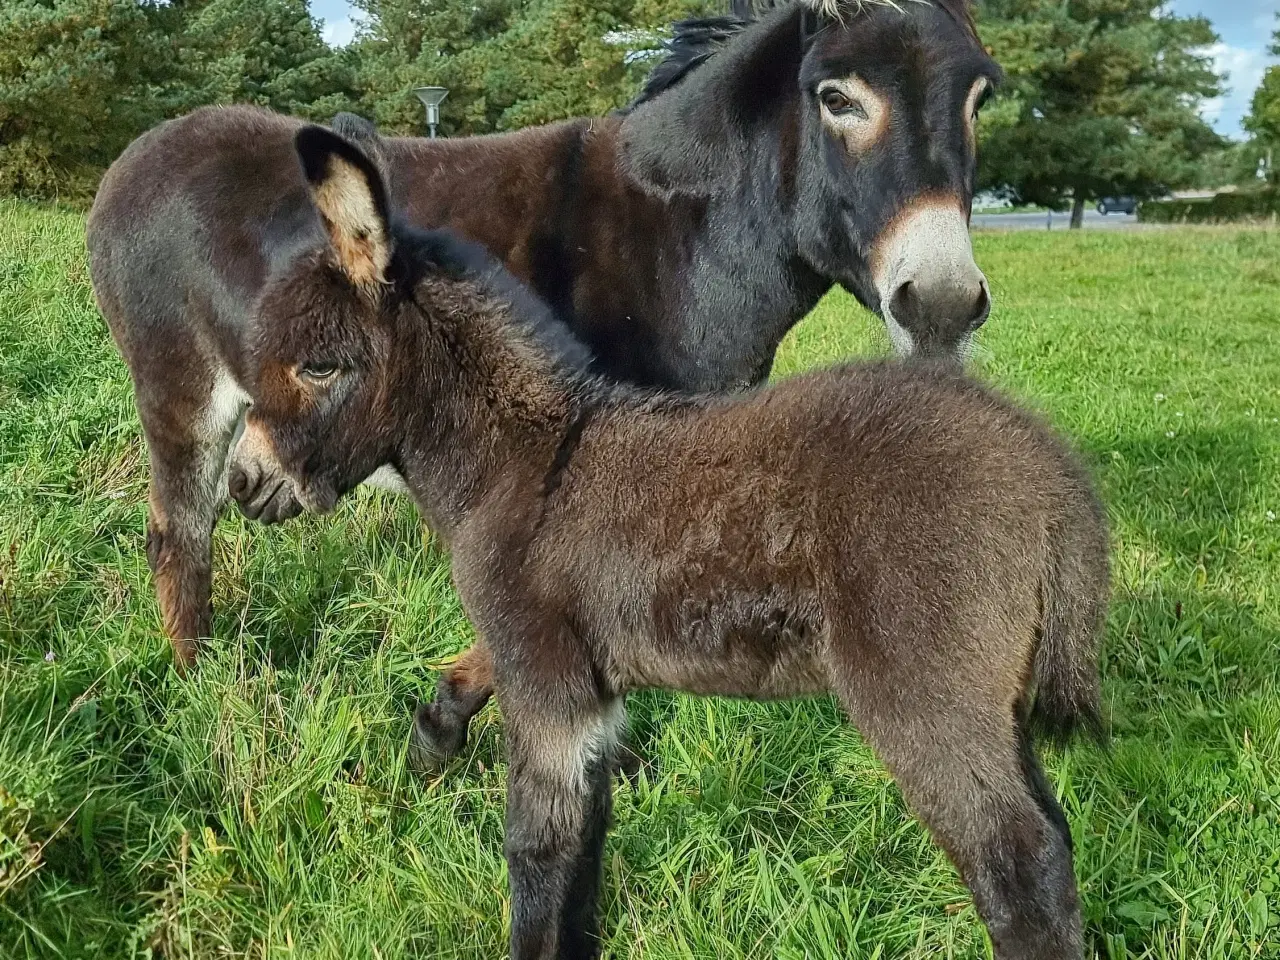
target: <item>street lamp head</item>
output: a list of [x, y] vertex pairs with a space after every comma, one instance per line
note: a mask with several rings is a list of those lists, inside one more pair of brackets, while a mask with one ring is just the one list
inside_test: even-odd
[[424, 104], [428, 108], [439, 105], [448, 95], [448, 89], [443, 87], [433, 86], [420, 87], [415, 88], [414, 92]]
[[426, 86], [413, 89], [415, 93], [425, 106], [427, 121], [431, 137], [435, 138], [435, 129], [439, 121], [439, 106], [448, 95], [447, 88], [435, 86]]

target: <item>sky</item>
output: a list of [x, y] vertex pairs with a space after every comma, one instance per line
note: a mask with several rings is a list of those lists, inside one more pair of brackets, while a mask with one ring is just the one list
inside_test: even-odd
[[322, 34], [325, 41], [332, 46], [341, 46], [350, 42], [354, 37], [356, 26], [351, 5], [345, 0], [311, 0], [310, 4], [312, 15], [323, 21]]
[[[1225, 95], [1205, 104], [1204, 114], [1220, 133], [1236, 138], [1243, 138], [1241, 120], [1248, 111], [1250, 100], [1267, 66], [1278, 61], [1266, 52], [1272, 32], [1280, 25], [1275, 16], [1280, 10], [1280, 0], [1171, 0], [1171, 8], [1180, 15], [1202, 15], [1210, 19], [1221, 40], [1210, 49], [1219, 70], [1229, 72]], [[335, 46], [345, 45], [353, 38], [356, 28], [353, 12], [347, 0], [311, 0], [312, 14], [324, 21], [323, 34], [325, 41]]]
[[1275, 15], [1280, 11], [1280, 0], [1173, 0], [1171, 7], [1179, 15], [1203, 15], [1211, 21], [1221, 40], [1210, 49], [1220, 72], [1225, 71], [1229, 74], [1225, 95], [1205, 104], [1204, 114], [1220, 133], [1242, 139], [1241, 119], [1248, 113], [1251, 97], [1260, 82], [1267, 66], [1278, 61], [1267, 53], [1272, 34], [1280, 25]]

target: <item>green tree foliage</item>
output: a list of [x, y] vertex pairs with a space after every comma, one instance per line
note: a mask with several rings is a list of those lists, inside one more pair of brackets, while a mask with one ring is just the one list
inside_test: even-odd
[[702, 0], [357, 0], [370, 26], [359, 44], [366, 111], [388, 130], [419, 133], [423, 126], [423, 109], [411, 92], [416, 85], [448, 86], [450, 93], [442, 108], [443, 129], [454, 135], [490, 132], [584, 115], [597, 115], [621, 105], [633, 95], [649, 63], [642, 55], [659, 47], [661, 29], [672, 21], [708, 7]]
[[6, 0], [0, 7], [0, 192], [39, 195], [78, 194], [90, 189], [98, 174], [135, 135], [162, 117], [170, 103], [175, 51], [160, 27], [157, 6], [124, 0]]
[[83, 198], [91, 192], [100, 173], [134, 137], [161, 120], [203, 104], [248, 102], [323, 121], [355, 102], [356, 71], [353, 52], [329, 50], [302, 0], [4, 0], [0, 4], [0, 193]]
[[306, 0], [211, 0], [189, 11], [183, 36], [184, 50], [194, 83], [188, 94], [191, 105], [222, 103], [249, 103], [318, 120], [329, 120], [337, 111], [351, 107], [355, 92], [355, 63], [350, 52], [331, 50], [322, 40], [318, 23], [311, 17]]
[[984, 122], [980, 179], [983, 187], [1001, 190], [1019, 201], [1056, 206], [1073, 199], [1073, 225], [1078, 225], [1086, 200], [1121, 193], [1148, 196], [1197, 180], [1200, 158], [1225, 144], [1197, 114], [1201, 102], [1219, 93], [1220, 81], [1203, 49], [1217, 39], [1206, 19], [1175, 17], [1157, 0], [988, 0], [981, 7], [981, 36], [1008, 73], [1007, 98]]
[[1259, 165], [1259, 147], [1255, 141], [1232, 141], [1220, 149], [1207, 152], [1199, 161], [1195, 178], [1189, 183], [1190, 187], [1211, 189], [1229, 186], [1247, 186], [1254, 183]]
[[[1268, 67], [1261, 83], [1252, 98], [1250, 114], [1244, 119], [1244, 127], [1252, 136], [1252, 144], [1255, 160], [1263, 165], [1268, 179], [1272, 182], [1280, 182], [1280, 170], [1276, 169], [1280, 161], [1280, 65]], [[1280, 28], [1276, 28], [1270, 50], [1273, 55], [1280, 56]]]
[[362, 11], [367, 25], [356, 46], [364, 95], [363, 110], [385, 130], [400, 133], [420, 132], [423, 125], [423, 108], [412, 92], [413, 87], [429, 85], [447, 86], [451, 91], [442, 111], [447, 131], [456, 134], [494, 130], [496, 122], [483, 86], [483, 72], [471, 65], [485, 57], [471, 53], [509, 30], [520, 8], [519, 0], [477, 0], [471, 3], [436, 0], [355, 0], [355, 5]]

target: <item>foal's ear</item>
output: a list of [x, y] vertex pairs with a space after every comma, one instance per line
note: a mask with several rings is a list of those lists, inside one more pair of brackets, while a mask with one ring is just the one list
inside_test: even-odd
[[357, 285], [364, 286], [383, 283], [392, 256], [386, 188], [376, 167], [358, 147], [327, 129], [317, 126], [306, 126], [295, 135], [295, 146], [310, 188], [312, 199], [325, 224], [339, 268]]

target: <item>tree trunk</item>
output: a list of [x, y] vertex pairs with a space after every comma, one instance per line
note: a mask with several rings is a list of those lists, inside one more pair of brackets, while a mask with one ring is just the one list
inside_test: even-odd
[[1083, 197], [1077, 195], [1073, 201], [1070, 224], [1070, 229], [1078, 229], [1082, 228], [1085, 205], [1085, 201]]

